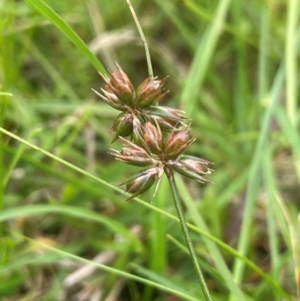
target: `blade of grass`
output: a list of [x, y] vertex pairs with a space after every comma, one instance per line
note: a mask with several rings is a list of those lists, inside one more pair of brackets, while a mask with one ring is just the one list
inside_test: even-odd
[[29, 39], [25, 38], [22, 35], [19, 40], [27, 47], [31, 54], [41, 65], [44, 69], [49, 75], [53, 81], [54, 84], [60, 89], [62, 94], [64, 93], [69, 95], [70, 99], [74, 103], [75, 101], [80, 99], [79, 97], [73, 88], [67, 83], [65, 79], [57, 70], [45, 56], [33, 42]]
[[58, 148], [58, 150], [57, 155], [62, 158], [65, 154], [71, 147], [78, 135], [90, 118], [91, 113], [94, 111], [92, 111], [92, 107], [89, 103], [88, 105], [81, 109], [81, 113], [79, 117], [78, 116], [77, 121], [72, 128], [73, 129], [69, 129], [69, 131], [68, 138], [63, 141]]
[[[225, 287], [228, 288], [228, 286], [226, 282], [219, 274], [219, 267], [214, 267], [209, 263], [211, 262], [206, 262], [202, 260], [201, 263], [204, 267], [205, 269], [209, 271], [209, 273], [213, 275], [216, 279], [217, 277], [219, 281], [218, 282]], [[187, 248], [172, 236], [169, 234], [167, 234], [167, 238], [179, 248], [187, 254], [188, 254], [188, 252]], [[241, 300], [245, 300], [249, 301], [252, 300], [254, 301], [254, 299], [250, 298], [251, 297], [244, 295], [246, 296], [246, 300], [243, 294], [243, 299]]]
[[[249, 81], [247, 77], [246, 71], [248, 68], [246, 64], [247, 60], [245, 43], [238, 37], [235, 37], [234, 43], [235, 47], [236, 69], [234, 73], [234, 79], [233, 83], [234, 87], [234, 104], [235, 112], [234, 119], [236, 123], [238, 133], [244, 133], [249, 131], [247, 122], [248, 108], [248, 103], [247, 99], [251, 96], [249, 92]], [[234, 22], [236, 28], [241, 28], [243, 20], [242, 7], [242, 2], [238, 0], [233, 2], [232, 9]], [[244, 142], [241, 146], [244, 152], [249, 154], [252, 150], [252, 146], [250, 140]]]
[[71, 217], [78, 218], [85, 220], [94, 221], [105, 225], [109, 229], [114, 232], [123, 236], [130, 240], [134, 245], [137, 250], [140, 250], [141, 248], [140, 242], [134, 234], [129, 231], [126, 227], [119, 223], [107, 217], [93, 212], [87, 209], [83, 208], [79, 208], [70, 206], [49, 204], [43, 204], [45, 205], [40, 205], [20, 206], [15, 208], [11, 208], [4, 210], [0, 211], [0, 220], [1, 222], [18, 217], [23, 216], [35, 216], [45, 214], [52, 214], [54, 213], [63, 214]]
[[[51, 167], [47, 164], [41, 163], [41, 160], [33, 159], [32, 156], [29, 156], [23, 153], [19, 159], [37, 169], [53, 176], [58, 179], [62, 180], [84, 191], [92, 196], [101, 197], [104, 195], [106, 195], [104, 191], [99, 189], [94, 185], [93, 185], [87, 181], [83, 181], [76, 175], [75, 177], [73, 174], [66, 172], [63, 173], [55, 168], [56, 167]], [[18, 151], [11, 147], [5, 146], [4, 150], [9, 154], [16, 156]], [[119, 207], [122, 203], [120, 201]]]
[[174, 289], [179, 288], [183, 293], [188, 294], [188, 292], [192, 293], [193, 291], [194, 297], [198, 298], [198, 299], [202, 300], [202, 297], [201, 299], [194, 292], [195, 291], [190, 289], [183, 283], [177, 283], [179, 282], [172, 278], [174, 277], [169, 277], [163, 276], [151, 270], [144, 268], [144, 267], [133, 262], [134, 263], [130, 263], [130, 267], [132, 267], [137, 274], [143, 276], [148, 279], [158, 282], [166, 286]]
[[218, 201], [217, 206], [220, 206], [221, 208], [225, 207], [228, 203], [238, 192], [242, 191], [243, 188], [247, 179], [249, 171], [250, 170], [246, 169], [242, 171], [241, 171], [239, 175], [233, 180], [230, 183], [227, 187], [225, 187], [218, 197], [219, 198]]
[[268, 75], [269, 60], [268, 55], [270, 39], [269, 40], [270, 30], [270, 13], [268, 8], [265, 3], [261, 3], [260, 16], [260, 35], [259, 50], [258, 83], [258, 98], [260, 103], [263, 104], [264, 97], [266, 96], [269, 85], [269, 73]]
[[284, 216], [288, 225], [289, 233], [289, 237], [291, 245], [291, 249], [293, 257], [294, 265], [294, 274], [295, 278], [296, 288], [297, 299], [300, 300], [300, 268], [299, 247], [300, 243], [299, 228], [298, 223], [299, 223], [296, 218], [294, 219], [289, 212], [286, 205], [278, 193], [276, 196], [277, 201], [280, 206]]
[[[267, 229], [268, 233], [271, 257], [271, 275], [279, 282], [279, 257], [278, 247], [279, 249], [277, 230], [275, 226], [274, 198], [273, 194], [275, 190], [275, 184], [273, 180], [273, 172], [271, 163], [272, 155], [272, 148], [269, 146], [264, 154], [263, 165], [264, 163], [263, 172], [263, 183], [266, 188], [267, 194], [266, 193], [267, 205], [266, 213], [267, 219]], [[266, 3], [261, 3], [260, 14], [260, 41], [259, 45], [258, 88], [258, 101], [263, 105], [264, 98], [267, 94], [267, 90], [269, 86], [269, 71], [268, 73], [269, 62], [268, 51], [269, 53], [270, 29], [270, 13]], [[274, 292], [273, 293], [272, 299], [279, 301], [280, 297]]]
[[212, 301], [211, 296], [209, 291], [201, 268], [196, 255], [194, 247], [192, 242], [183, 211], [183, 209], [179, 195], [178, 189], [176, 183], [173, 170], [166, 166], [165, 165], [164, 171], [168, 179], [171, 192], [174, 202], [175, 207], [180, 221], [180, 223], [185, 240], [187, 246], [189, 251], [190, 257], [194, 267], [198, 280], [201, 289], [206, 301]]
[[[165, 272], [165, 267], [167, 266], [166, 259], [166, 249], [165, 230], [166, 228], [164, 218], [162, 215], [157, 212], [152, 212], [150, 219], [149, 217], [150, 222], [149, 227], [150, 236], [149, 257], [150, 257], [149, 264], [149, 269], [154, 272], [161, 274]], [[165, 208], [165, 197], [168, 193], [168, 184], [165, 178], [164, 178], [161, 183], [156, 196], [154, 199], [156, 206], [160, 208]], [[153, 295], [154, 291], [151, 287], [147, 287], [143, 295], [143, 300], [147, 301], [153, 300]]]
[[[272, 166], [272, 157], [273, 151], [270, 146], [265, 154], [264, 163], [264, 181], [266, 188], [267, 194], [266, 199], [267, 197], [267, 207], [266, 211], [267, 221], [267, 227], [269, 239], [269, 243], [271, 256], [271, 274], [273, 278], [279, 281], [279, 263], [280, 261], [278, 236], [277, 231], [275, 220], [274, 203], [275, 202], [274, 195], [274, 191], [277, 191], [275, 182], [274, 181], [274, 172]], [[272, 300], [280, 301], [280, 297], [274, 292], [273, 293]]]
[[295, 164], [296, 170], [298, 177], [299, 180], [300, 178], [300, 142], [298, 130], [292, 125], [292, 121], [289, 118], [286, 112], [281, 108], [277, 108], [276, 113], [276, 117], [284, 134], [284, 135], [289, 142], [292, 148], [294, 159], [295, 157]]
[[[20, 235], [20, 234], [16, 233], [14, 234], [24, 239], [45, 249], [64, 258], [68, 258], [82, 263], [92, 265], [104, 271], [135, 281], [148, 285], [152, 286], [163, 291], [171, 293], [183, 298], [185, 300], [195, 301], [199, 301], [199, 299], [194, 297], [191, 295], [184, 292], [177, 288], [167, 287], [166, 285], [143, 278], [127, 272], [110, 267], [84, 258], [78, 256], [57, 248], [51, 247], [51, 246]], [[0, 268], [0, 272], [6, 269]]]
[[[6, 175], [3, 178], [3, 186], [5, 190], [5, 188], [9, 180], [14, 169], [21, 157], [25, 150], [26, 146], [25, 144], [21, 144], [17, 150], [7, 169]], [[37, 134], [39, 133], [41, 129], [40, 128], [36, 128], [30, 132], [27, 138], [28, 140], [33, 138]]]
[[[238, 260], [242, 260], [243, 263], [252, 269], [257, 273], [277, 291], [279, 295], [285, 296], [288, 300], [292, 301], [291, 297], [281, 288], [277, 282], [273, 280], [270, 276], [265, 273], [257, 266], [251, 261], [235, 250], [228, 245], [222, 242], [222, 241], [189, 223], [187, 223], [188, 228], [189, 228], [197, 233], [202, 235], [208, 238], [213, 241], [236, 258]], [[0, 127], [0, 131], [13, 138], [41, 152], [51, 158], [72, 169], [88, 177], [89, 177], [103, 185], [110, 188], [115, 191], [123, 194], [127, 196], [129, 195], [120, 189], [120, 188], [113, 185], [70, 163], [40, 148], [36, 146], [6, 130]], [[158, 212], [178, 222], [179, 222], [179, 218], [150, 204], [144, 201], [139, 198], [135, 198], [136, 201], [142, 205], [149, 208], [154, 211]]]
[[[0, 133], [0, 211], [4, 209], [4, 199], [5, 181], [4, 181], [6, 174], [6, 168], [4, 165], [4, 140], [3, 133]], [[8, 97], [13, 95], [9, 93], [4, 92], [0, 91], [0, 126], [1, 128], [4, 124], [5, 117], [7, 109], [8, 103]], [[0, 237], [1, 237], [3, 233], [3, 229], [1, 223], [0, 225]], [[1, 252], [1, 247], [0, 250]]]
[[147, 42], [142, 28], [134, 10], [132, 5], [131, 4], [130, 0], [126, 0], [134, 20], [139, 33], [145, 49], [145, 52], [148, 69], [148, 75], [151, 80], [153, 80], [154, 79], [152, 66], [150, 54]]
[[48, 20], [63, 34], [78, 48], [96, 69], [101, 73], [106, 74], [106, 70], [93, 53], [89, 49], [83, 41], [65, 21], [55, 12], [42, 0], [24, 0], [44, 17]]
[[178, 13], [176, 10], [174, 1], [166, 1], [154, 0], [157, 4], [171, 21], [172, 21], [186, 45], [192, 53], [193, 52], [195, 51], [196, 44], [194, 39], [194, 35], [186, 25], [180, 16], [180, 10]]
[[[197, 1], [193, 0], [183, 0], [184, 5], [192, 12], [200, 17], [204, 20], [210, 22], [213, 20], [213, 15], [205, 10], [205, 8], [203, 8], [203, 4]], [[224, 30], [229, 33], [242, 40], [249, 45], [254, 46], [252, 47], [258, 48], [257, 42], [251, 37], [245, 36], [245, 35], [240, 29], [236, 29], [236, 27], [225, 24], [224, 25]]]
[[101, 179], [72, 164], [62, 159], [43, 149], [27, 141], [8, 131], [1, 127], [0, 128], [0, 132], [4, 133], [9, 136], [19, 141], [36, 150], [53, 159], [74, 170], [95, 180], [106, 186], [111, 188], [119, 192], [123, 192], [122, 189], [118, 188], [111, 184]]
[[[208, 239], [204, 239], [206, 246], [209, 251], [210, 255], [213, 259], [215, 265], [219, 271], [224, 282], [227, 287], [237, 299], [237, 300], [241, 301], [245, 300], [244, 296], [240, 289], [236, 284], [226, 263], [220, 252], [216, 246], [215, 243]], [[203, 230], [207, 233], [209, 233], [209, 230], [198, 209], [197, 208], [195, 203], [191, 197], [189, 192], [184, 183], [181, 177], [176, 178], [178, 185], [179, 191], [186, 206], [189, 214], [192, 220], [198, 228]]]
[[198, 95], [202, 85], [203, 81], [214, 51], [217, 41], [222, 29], [229, 6], [231, 0], [221, 0], [218, 4], [215, 15], [214, 19], [208, 27], [205, 32], [197, 47], [196, 52], [194, 56], [192, 64], [190, 68], [180, 97], [181, 105], [186, 112], [188, 117], [192, 117], [196, 103], [198, 99]]
[[298, 73], [297, 66], [298, 64], [296, 43], [297, 39], [296, 35], [297, 27], [297, 22], [299, 11], [299, 1], [295, 0], [288, 0], [287, 22], [285, 50], [286, 74], [286, 96], [287, 112], [292, 124], [295, 126], [297, 119], [297, 87]]
[[[243, 218], [241, 230], [239, 235], [238, 248], [238, 252], [244, 256], [247, 251], [250, 238], [250, 233], [252, 217], [255, 204], [256, 196], [257, 196], [260, 183], [260, 177], [261, 163], [262, 155], [265, 150], [265, 146], [268, 134], [270, 122], [279, 99], [279, 93], [280, 93], [284, 78], [284, 68], [282, 64], [277, 72], [276, 76], [274, 80], [269, 99], [269, 103], [263, 117], [262, 126], [258, 140], [255, 148], [254, 153], [250, 167], [248, 182], [247, 187], [245, 205]], [[233, 273], [235, 279], [238, 284], [241, 282], [244, 269], [244, 262], [236, 259], [234, 263]]]

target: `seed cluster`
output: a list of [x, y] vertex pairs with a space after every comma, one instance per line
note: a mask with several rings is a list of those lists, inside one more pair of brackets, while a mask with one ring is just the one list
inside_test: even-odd
[[[184, 112], [179, 110], [163, 106], [156, 105], [168, 91], [164, 91], [163, 86], [166, 78], [161, 80], [148, 78], [141, 83], [139, 87], [135, 90], [131, 82], [119, 65], [117, 67], [119, 72], [111, 72], [109, 77], [102, 75], [106, 83], [105, 89], [101, 89], [102, 94], [93, 90], [98, 96], [112, 107], [121, 111], [114, 122], [112, 128], [115, 134], [112, 143], [119, 138], [124, 142], [124, 146], [121, 151], [111, 150], [116, 159], [128, 164], [146, 168], [120, 185], [126, 185], [126, 192], [133, 193], [128, 200], [133, 198], [141, 194], [147, 190], [158, 180], [159, 183], [166, 168], [172, 169], [183, 175], [202, 183], [211, 182], [202, 176], [211, 173], [212, 169], [208, 168], [209, 161], [196, 157], [181, 154], [196, 140], [189, 137], [189, 131], [190, 127], [185, 124]], [[124, 138], [129, 136], [129, 140]]]

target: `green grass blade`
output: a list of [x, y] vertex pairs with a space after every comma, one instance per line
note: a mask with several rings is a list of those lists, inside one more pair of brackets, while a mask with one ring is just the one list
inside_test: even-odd
[[[157, 212], [152, 212], [149, 221], [149, 228], [148, 230], [150, 234], [149, 241], [149, 257], [150, 257], [148, 269], [159, 274], [165, 273], [165, 268], [167, 264], [166, 253], [166, 244], [165, 233], [166, 225], [164, 216], [163, 216]], [[165, 178], [164, 178], [161, 183], [156, 196], [154, 200], [157, 207], [164, 208], [166, 204], [166, 199], [165, 197], [168, 193], [168, 184]], [[148, 301], [153, 299], [153, 290], [149, 286], [145, 291], [143, 296], [143, 300]]]
[[[248, 68], [247, 64], [249, 59], [246, 52], [246, 45], [237, 35], [234, 42], [236, 62], [235, 65], [236, 65], [234, 75], [234, 105], [235, 111], [234, 120], [235, 120], [238, 133], [246, 133], [250, 130], [247, 122], [248, 118], [247, 117], [249, 113], [249, 98], [253, 96], [249, 92], [249, 81], [247, 75]], [[235, 25], [235, 28], [241, 28], [243, 23], [242, 4], [240, 1], [233, 1], [232, 6], [232, 13]], [[251, 153], [252, 148], [251, 141], [245, 141], [241, 146], [241, 147], [245, 153]]]
[[293, 259], [293, 268], [296, 287], [296, 299], [300, 300], [300, 291], [299, 274], [300, 266], [299, 247], [300, 243], [299, 226], [299, 212], [291, 212], [288, 208], [287, 204], [284, 201], [278, 193], [276, 197], [278, 203], [281, 208], [282, 213], [285, 218], [289, 233], [288, 238], [290, 241], [291, 251]]
[[0, 132], [4, 133], [9, 136], [17, 140], [22, 143], [23, 143], [32, 148], [55, 160], [72, 169], [95, 180], [108, 187], [114, 190], [119, 192], [123, 192], [122, 189], [118, 188], [111, 184], [95, 176], [76, 166], [62, 159], [43, 149], [27, 141], [0, 127]]
[[[168, 287], [178, 290], [187, 295], [188, 295], [189, 292], [192, 293], [184, 287], [178, 283], [176, 283], [177, 281], [169, 277], [163, 276], [151, 270], [145, 268], [135, 263], [131, 263], [130, 265], [134, 270], [137, 274], [141, 275], [147, 279], [158, 282]], [[153, 299], [154, 298], [150, 299], [153, 300]]]
[[23, 38], [21, 35], [20, 40], [28, 49], [32, 55], [41, 65], [44, 69], [49, 75], [53, 81], [53, 82], [61, 91], [61, 93], [65, 93], [68, 94], [71, 100], [78, 100], [80, 99], [76, 92], [65, 79], [58, 71], [50, 62], [34, 43], [29, 39]]
[[270, 36], [269, 38], [270, 32], [270, 15], [268, 7], [266, 7], [265, 3], [262, 3], [260, 19], [260, 34], [259, 55], [258, 78], [258, 94], [259, 102], [263, 105], [263, 100], [266, 95], [269, 84], [269, 74], [268, 76], [269, 59], [268, 54], [269, 50]]
[[20, 206], [15, 208], [11, 208], [4, 210], [0, 211], [0, 222], [22, 216], [35, 216], [45, 214], [51, 214], [56, 213], [66, 215], [71, 217], [78, 218], [86, 220], [93, 221], [103, 224], [112, 231], [125, 237], [134, 243], [136, 248], [139, 249], [141, 248], [140, 243], [136, 236], [132, 233], [124, 226], [122, 224], [102, 215], [95, 213], [89, 210], [88, 209], [62, 205], [56, 205], [52, 204], [50, 205], [46, 204], [44, 205], [40, 205]]
[[[278, 234], [277, 225], [275, 217], [274, 204], [275, 203], [274, 192], [277, 191], [276, 185], [274, 179], [274, 171], [272, 167], [272, 157], [273, 153], [270, 147], [265, 154], [264, 165], [264, 177], [267, 193], [267, 211], [266, 209], [268, 234], [270, 242], [271, 264], [271, 273], [274, 279], [279, 280], [279, 264], [280, 260]], [[275, 293], [272, 298], [275, 300], [279, 300], [279, 298]]]
[[165, 1], [155, 0], [156, 3], [173, 23], [177, 29], [185, 44], [192, 52], [195, 50], [195, 46], [196, 44], [194, 38], [194, 36], [187, 26], [184, 23], [180, 16], [180, 11], [178, 12], [176, 11], [175, 6], [175, 2], [173, 1]]
[[300, 143], [299, 134], [297, 128], [294, 127], [286, 112], [281, 108], [277, 108], [276, 113], [276, 117], [280, 124], [282, 130], [286, 138], [290, 144], [292, 148], [294, 159], [295, 157], [295, 165], [298, 177], [299, 180], [300, 178]]
[[284, 136], [290, 144], [293, 150], [293, 153], [297, 160], [300, 161], [300, 140], [298, 130], [294, 128], [287, 114], [283, 109], [283, 108], [278, 107], [276, 111], [276, 117], [279, 123], [281, 128], [283, 131]]
[[[4, 195], [5, 186], [5, 182], [4, 180], [6, 176], [7, 172], [6, 173], [6, 168], [4, 160], [4, 145], [5, 145], [3, 133], [0, 133], [0, 211], [3, 210], [4, 206], [4, 199], [5, 193]], [[8, 103], [8, 97], [12, 95], [9, 93], [0, 91], [0, 126], [2, 127], [4, 124], [5, 117], [7, 109]], [[0, 236], [2, 236], [3, 229], [1, 223], [0, 226]], [[1, 252], [1, 247], [0, 249], [0, 254]], [[0, 88], [1, 90], [1, 85]]]
[[[233, 293], [237, 299], [241, 301], [245, 300], [244, 295], [236, 284], [233, 278], [231, 273], [228, 268], [225, 261], [215, 243], [208, 239], [205, 239], [204, 241], [214, 262], [222, 277], [225, 284], [231, 293]], [[193, 222], [198, 228], [203, 230], [209, 233], [209, 230], [199, 211], [196, 206], [195, 202], [192, 199], [188, 190], [185, 186], [183, 181], [180, 177], [176, 177], [178, 188], [182, 196], [183, 201], [187, 208]]]
[[299, 12], [299, 0], [289, 0], [288, 3], [287, 28], [286, 37], [285, 51], [286, 71], [286, 83], [287, 87], [286, 90], [286, 94], [287, 112], [292, 124], [295, 125], [297, 116], [297, 84], [298, 78], [297, 61], [297, 52], [296, 43], [297, 39], [296, 35], [297, 25], [297, 19]]
[[[60, 256], [61, 257], [67, 258], [86, 264], [92, 265], [102, 270], [122, 277], [148, 285], [152, 286], [160, 290], [171, 293], [183, 298], [185, 300], [195, 301], [199, 301], [199, 299], [192, 296], [188, 294], [184, 293], [180, 290], [174, 288], [168, 287], [165, 285], [146, 279], [127, 272], [110, 267], [106, 265], [95, 262], [78, 256], [70, 253], [63, 250], [52, 247], [46, 244], [41, 243], [31, 239], [27, 237], [24, 237], [16, 233], [16, 234], [22, 238], [32, 242], [32, 243], [37, 244], [41, 247], [48, 250], [52, 253]], [[0, 269], [0, 273], [7, 269], [4, 267]]]
[[[3, 184], [4, 188], [5, 188], [10, 178], [13, 171], [25, 150], [26, 146], [25, 144], [21, 144], [15, 153], [15, 154], [12, 160], [7, 168], [7, 170], [6, 174], [3, 179]], [[32, 139], [33, 138], [39, 133], [41, 129], [40, 128], [36, 128], [29, 133], [28, 138], [28, 139]]]
[[[244, 263], [242, 264], [248, 266], [255, 271], [277, 291], [279, 295], [285, 296], [288, 300], [292, 300], [287, 293], [279, 286], [277, 282], [273, 280], [270, 276], [265, 273], [257, 266], [251, 261], [235, 250], [215, 237], [188, 223], [187, 222], [188, 227], [195, 232], [204, 236], [208, 238], [217, 244], [222, 248], [231, 254], [235, 257], [237, 261], [240, 260]], [[128, 195], [119, 188], [103, 180], [68, 162], [34, 145], [4, 129], [0, 127], [0, 132], [4, 133], [13, 138], [27, 145], [36, 150], [41, 152], [51, 158], [72, 169], [95, 180], [103, 185], [123, 194]], [[162, 214], [167, 217], [179, 222], [179, 219], [175, 216], [148, 203], [143, 201], [139, 198], [135, 198], [136, 201], [144, 206], [149, 208], [152, 210]], [[281, 76], [278, 80], [282, 80]], [[283, 73], [279, 73], [280, 76]], [[282, 68], [279, 70], [282, 71]]]
[[55, 12], [42, 0], [24, 0], [29, 4], [37, 11], [48, 20], [62, 33], [80, 50], [96, 69], [100, 72], [105, 74], [106, 70], [96, 57], [89, 49], [83, 41], [65, 21]]
[[223, 0], [219, 2], [216, 13], [214, 19], [205, 32], [204, 35], [198, 45], [193, 60], [192, 64], [188, 73], [186, 81], [180, 97], [182, 109], [183, 107], [186, 112], [188, 117], [192, 117], [195, 106], [198, 96], [200, 90], [207, 70], [210, 62], [219, 36], [224, 23], [226, 14], [229, 8], [230, 0]]
[[[281, 88], [283, 84], [284, 74], [284, 69], [282, 65], [278, 71], [274, 81], [269, 100], [269, 105], [264, 114], [262, 126], [257, 144], [254, 153], [252, 161], [250, 168], [249, 175], [245, 204], [244, 213], [241, 230], [239, 237], [238, 246], [238, 250], [242, 255], [246, 254], [249, 242], [252, 217], [255, 204], [255, 202], [259, 187], [260, 179], [259, 179], [261, 167], [261, 163], [262, 155], [265, 150], [265, 146], [268, 134], [269, 127], [271, 119], [277, 104], [279, 100], [279, 95]], [[241, 283], [244, 267], [244, 262], [236, 260], [234, 266], [234, 276], [237, 283]]]

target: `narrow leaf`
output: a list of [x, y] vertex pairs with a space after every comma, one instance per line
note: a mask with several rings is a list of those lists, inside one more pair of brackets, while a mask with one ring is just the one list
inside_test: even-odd
[[106, 71], [102, 64], [98, 60], [94, 54], [90, 51], [88, 47], [84, 42], [64, 20], [45, 3], [41, 0], [24, 0], [29, 4], [37, 11], [49, 21], [62, 33], [79, 49], [92, 64], [98, 71], [102, 73], [106, 73]]

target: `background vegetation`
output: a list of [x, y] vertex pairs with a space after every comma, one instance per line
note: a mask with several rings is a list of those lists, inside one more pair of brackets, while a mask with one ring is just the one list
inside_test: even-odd
[[[152, 190], [129, 204], [118, 185], [134, 172], [133, 168], [114, 160], [108, 153], [112, 136], [110, 127], [117, 113], [93, 94], [91, 88], [98, 89], [105, 84], [97, 72], [113, 69], [116, 60], [136, 86], [148, 76], [144, 50], [125, 0], [47, 0], [1, 0], [0, 5], [0, 83], [1, 87], [0, 118], [1, 131], [0, 157], [0, 295], [3, 300], [166, 300], [203, 300], [191, 262], [183, 243], [183, 238], [167, 183], [163, 181], [154, 202], [150, 204]], [[299, 58], [299, 2], [295, 0], [244, 1], [236, 0], [205, 1], [135, 0], [133, 4], [149, 42], [154, 72], [160, 78], [170, 75], [166, 85], [170, 92], [161, 103], [185, 110], [188, 117], [193, 119], [192, 132], [197, 139], [189, 153], [214, 162], [215, 172], [209, 177], [215, 184], [203, 185], [178, 177], [177, 182], [186, 211], [186, 219], [194, 225], [190, 230], [213, 300], [300, 300], [299, 227], [299, 203], [300, 152], [298, 96]], [[114, 147], [119, 148], [122, 144], [115, 142]]]

